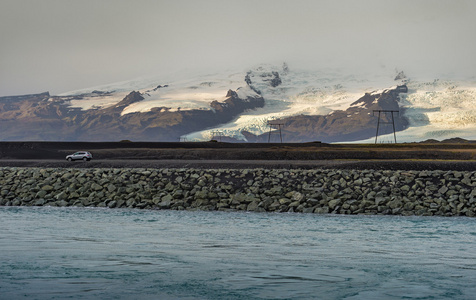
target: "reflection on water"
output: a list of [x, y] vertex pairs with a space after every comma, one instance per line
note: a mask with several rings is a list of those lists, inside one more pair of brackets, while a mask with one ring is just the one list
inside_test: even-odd
[[1, 207], [0, 212], [0, 249], [2, 256], [0, 263], [0, 299], [62, 299], [67, 298], [98, 299], [310, 299], [472, 299], [476, 293], [476, 250], [476, 220], [468, 218], [361, 216], [297, 214], [154, 211], [115, 209]]

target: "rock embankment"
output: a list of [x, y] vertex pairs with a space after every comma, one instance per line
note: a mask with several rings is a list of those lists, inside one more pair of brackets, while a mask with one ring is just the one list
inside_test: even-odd
[[0, 168], [0, 206], [60, 206], [163, 209], [186, 210], [235, 210], [265, 212], [292, 212], [315, 213], [412, 215], [465, 216], [474, 217], [476, 213], [476, 172], [442, 171], [390, 171], [317, 169], [319, 170], [237, 169], [123, 169], [11, 168]]

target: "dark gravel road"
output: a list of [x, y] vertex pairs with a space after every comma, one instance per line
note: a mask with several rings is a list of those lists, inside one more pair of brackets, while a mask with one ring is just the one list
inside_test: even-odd
[[470, 161], [412, 160], [143, 160], [139, 159], [135, 160], [122, 160], [94, 159], [88, 162], [78, 161], [72, 162], [68, 162], [64, 160], [54, 160], [50, 159], [36, 160], [0, 159], [0, 167], [29, 167], [52, 168], [185, 168], [218, 169], [222, 168], [237, 169], [255, 168], [278, 169], [314, 169], [318, 168], [353, 169], [396, 170], [445, 170], [468, 171], [476, 171], [476, 161]]

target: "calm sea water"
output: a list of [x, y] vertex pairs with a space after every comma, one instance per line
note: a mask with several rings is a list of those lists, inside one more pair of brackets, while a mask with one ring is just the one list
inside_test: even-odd
[[476, 219], [464, 218], [366, 216], [344, 216], [301, 214], [245, 213], [128, 210], [124, 209], [40, 208], [0, 207], [0, 299], [453, 299], [476, 299]]

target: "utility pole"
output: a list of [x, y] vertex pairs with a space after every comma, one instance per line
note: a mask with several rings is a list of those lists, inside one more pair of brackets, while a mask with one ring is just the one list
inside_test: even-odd
[[220, 143], [222, 140], [222, 136], [224, 136], [223, 132], [221, 131], [212, 131], [212, 138], [214, 137], [218, 137]]
[[272, 131], [272, 129], [278, 129], [279, 135], [280, 135], [280, 139], [281, 143], [283, 143], [282, 136], [282, 132], [281, 128], [284, 126], [284, 123], [280, 121], [277, 121], [269, 120], [267, 123], [270, 128], [269, 134], [268, 137], [268, 143], [270, 142]]
[[[394, 139], [395, 143], [397, 143], [396, 136], [395, 124], [394, 119], [394, 113], [399, 113], [399, 111], [395, 110], [373, 110], [373, 114], [374, 116], [377, 111], [378, 113], [378, 118], [376, 135], [375, 140], [375, 144], [377, 144], [377, 139], [379, 134], [379, 130], [380, 124], [392, 124], [393, 128]], [[389, 121], [383, 121], [382, 117], [382, 113], [386, 115], [386, 114], [390, 114], [391, 118], [391, 122]]]

